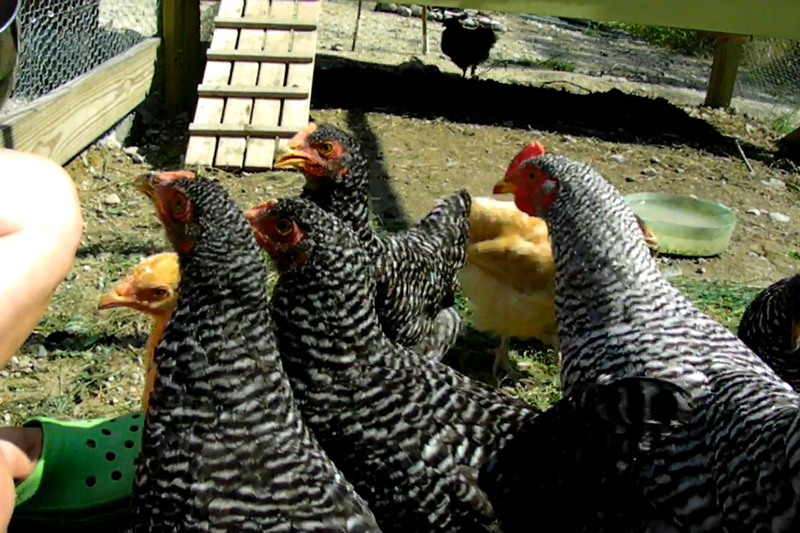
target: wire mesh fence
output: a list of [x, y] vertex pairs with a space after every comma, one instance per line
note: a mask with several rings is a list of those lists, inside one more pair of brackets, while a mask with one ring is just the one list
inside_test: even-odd
[[800, 110], [800, 41], [755, 38], [744, 44], [742, 63], [737, 79], [736, 95], [743, 98], [775, 104], [787, 107], [787, 113], [795, 113]]
[[161, 0], [22, 0], [19, 17], [21, 30], [19, 61], [16, 81], [10, 100], [2, 110], [6, 111], [42, 96], [98, 66], [142, 41], [158, 33]]

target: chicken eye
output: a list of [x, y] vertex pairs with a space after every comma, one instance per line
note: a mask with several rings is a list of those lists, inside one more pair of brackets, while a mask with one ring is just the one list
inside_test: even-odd
[[287, 236], [292, 232], [293, 228], [293, 223], [286, 219], [281, 219], [276, 222], [275, 227], [277, 233], [282, 236]]
[[183, 217], [186, 213], [188, 208], [188, 202], [183, 194], [177, 194], [173, 196], [170, 202], [170, 208], [174, 216], [179, 218]]
[[155, 302], [160, 301], [165, 299], [169, 296], [169, 292], [166, 289], [158, 287], [150, 287], [148, 288], [143, 288], [138, 294], [138, 299], [142, 301], [149, 302]]
[[161, 299], [165, 298], [168, 294], [168, 293], [165, 289], [161, 288], [155, 288], [152, 290], [152, 294], [156, 299]]
[[318, 152], [322, 155], [326, 157], [332, 153], [334, 148], [332, 143], [330, 142], [322, 142], [324, 143], [320, 143], [317, 147]]

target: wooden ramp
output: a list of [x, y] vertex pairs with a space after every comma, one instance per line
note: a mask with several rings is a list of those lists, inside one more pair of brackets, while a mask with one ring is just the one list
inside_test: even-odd
[[304, 127], [308, 121], [317, 34], [317, 26], [322, 0], [221, 0], [203, 79], [198, 89], [198, 101], [194, 119], [189, 128], [190, 136], [185, 159], [186, 164], [230, 169], [263, 170], [272, 168], [276, 149]]

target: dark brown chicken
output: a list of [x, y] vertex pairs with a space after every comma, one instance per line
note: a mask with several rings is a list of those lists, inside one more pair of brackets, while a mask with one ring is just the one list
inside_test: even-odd
[[475, 67], [488, 59], [490, 51], [496, 42], [497, 38], [493, 29], [489, 27], [480, 27], [473, 29], [467, 28], [463, 26], [460, 19], [466, 17], [451, 17], [443, 20], [445, 28], [442, 34], [441, 49], [444, 54], [464, 72], [462, 77], [466, 77], [467, 70], [471, 67], [471, 77], [475, 76]]

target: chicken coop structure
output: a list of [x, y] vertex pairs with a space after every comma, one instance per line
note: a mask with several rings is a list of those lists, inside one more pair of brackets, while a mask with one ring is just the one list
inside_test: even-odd
[[304, 127], [308, 121], [317, 37], [317, 24], [321, 10], [321, 0], [221, 0], [201, 86], [197, 87], [198, 100], [193, 122], [189, 126], [190, 137], [185, 158], [186, 164], [251, 170], [272, 169], [276, 149]]
[[[80, 50], [75, 57], [90, 57], [74, 75], [55, 86], [18, 83], [14, 91], [29, 98], [0, 115], [4, 146], [42, 154], [64, 164], [137, 107], [154, 88], [164, 87], [167, 111], [173, 116], [184, 111], [192, 116], [186, 164], [253, 170], [272, 168], [275, 151], [308, 121], [321, 0], [220, 0], [210, 48], [204, 55], [200, 42], [200, 0], [23, 0], [20, 21], [22, 26], [20, 71], [28, 72], [33, 62], [46, 62], [37, 68], [46, 74], [76, 62], [72, 56], [58, 52], [64, 48]], [[717, 35], [717, 48], [707, 89], [706, 104], [719, 107], [730, 105], [743, 43], [749, 36], [800, 39], [800, 4], [795, 0], [773, 0], [767, 8], [757, 0], [650, 0], [442, 0], [436, 0], [436, 6], [534, 14], [694, 29]], [[119, 28], [120, 11], [150, 10], [152, 22]], [[800, 153], [800, 129], [786, 136], [782, 144]], [[405, 3], [433, 5], [426, 0]], [[86, 39], [87, 32], [99, 40]], [[38, 46], [40, 55], [30, 52]]]
[[14, 89], [0, 119], [4, 147], [37, 153], [64, 164], [116, 124], [141, 103], [154, 87], [164, 86], [168, 112], [176, 114], [193, 108], [197, 85], [202, 73], [202, 59], [199, 30], [199, 2], [175, 0], [21, 0], [18, 18], [21, 28], [19, 62]]

